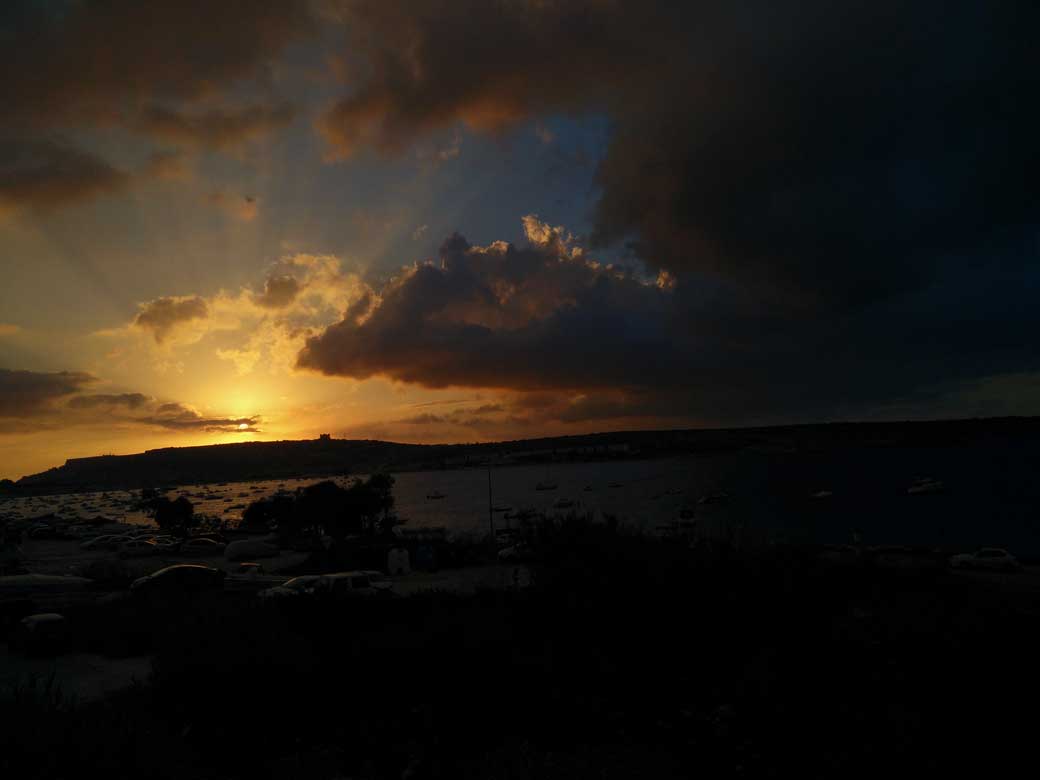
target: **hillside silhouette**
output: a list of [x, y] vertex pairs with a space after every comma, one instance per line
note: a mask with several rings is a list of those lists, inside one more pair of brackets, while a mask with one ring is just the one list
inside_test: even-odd
[[553, 461], [659, 457], [753, 450], [799, 453], [861, 447], [951, 446], [968, 443], [997, 446], [1009, 442], [1036, 438], [1040, 433], [1040, 417], [1009, 417], [967, 420], [838, 423], [731, 429], [624, 431], [486, 443], [421, 445], [382, 441], [325, 438], [293, 441], [256, 442], [159, 449], [128, 455], [106, 455], [68, 459], [64, 465], [5, 484], [7, 491], [25, 494], [135, 488], [153, 486], [363, 473], [443, 469]]

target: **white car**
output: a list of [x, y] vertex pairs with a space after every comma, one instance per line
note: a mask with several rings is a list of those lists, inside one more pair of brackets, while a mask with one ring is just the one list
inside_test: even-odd
[[907, 489], [907, 493], [911, 495], [926, 495], [942, 493], [945, 489], [944, 483], [940, 480], [929, 478], [919, 478]]
[[286, 598], [292, 598], [307, 595], [313, 595], [314, 591], [322, 577], [318, 575], [303, 575], [291, 579], [280, 585], [260, 591], [258, 595], [262, 600], [274, 600]]
[[981, 548], [975, 552], [956, 555], [952, 556], [949, 561], [952, 568], [965, 569], [979, 569], [1005, 571], [1014, 571], [1020, 569], [1021, 565], [1012, 555], [1002, 548]]
[[154, 541], [142, 539], [133, 539], [122, 544], [118, 553], [120, 557], [134, 557], [152, 555], [158, 551], [157, 545]]
[[367, 571], [350, 571], [323, 575], [315, 587], [315, 593], [328, 595], [335, 599], [343, 599], [361, 596], [372, 596], [387, 592], [382, 588], [375, 588]]
[[180, 544], [180, 552], [202, 555], [219, 555], [224, 552], [226, 545], [215, 540], [203, 537], [188, 539]]

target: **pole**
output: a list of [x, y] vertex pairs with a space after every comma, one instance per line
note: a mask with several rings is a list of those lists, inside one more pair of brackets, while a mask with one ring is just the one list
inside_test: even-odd
[[490, 464], [487, 471], [488, 475], [488, 502], [489, 524], [491, 544], [494, 545], [495, 541], [492, 502], [492, 496], [491, 473]]

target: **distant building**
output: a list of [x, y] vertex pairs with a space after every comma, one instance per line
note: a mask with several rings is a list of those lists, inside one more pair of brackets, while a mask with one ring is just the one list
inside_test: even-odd
[[331, 434], [327, 433], [323, 433], [319, 435], [319, 440], [322, 441], [331, 441]]

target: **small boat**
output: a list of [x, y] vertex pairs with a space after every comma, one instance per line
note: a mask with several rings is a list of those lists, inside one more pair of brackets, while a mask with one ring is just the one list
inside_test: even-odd
[[575, 503], [573, 500], [568, 499], [564, 498], [559, 498], [553, 505], [554, 508], [559, 509], [568, 509], [574, 507]]
[[816, 499], [823, 499], [828, 498], [833, 496], [833, 492], [828, 490], [821, 490], [811, 494], [811, 498]]
[[493, 512], [507, 512], [512, 508], [508, 505], [495, 505], [491, 507]]
[[943, 481], [930, 478], [919, 478], [907, 489], [907, 493], [913, 495], [936, 494], [944, 491], [945, 487]]
[[507, 512], [503, 517], [504, 520], [509, 521], [516, 520], [522, 522], [529, 520], [535, 516], [533, 510], [528, 509], [524, 510]]
[[427, 495], [426, 498], [429, 500], [434, 500], [445, 499], [446, 495], [437, 490], [435, 490]]
[[558, 486], [556, 482], [547, 481], [541, 482], [536, 483], [535, 490], [539, 491], [543, 491], [556, 490]]
[[698, 499], [698, 504], [702, 505], [722, 502], [728, 500], [730, 496], [727, 492], [719, 491], [704, 495]]
[[519, 537], [519, 531], [515, 529], [500, 529], [495, 531], [495, 538], [497, 543], [501, 546], [506, 546], [517, 543]]

